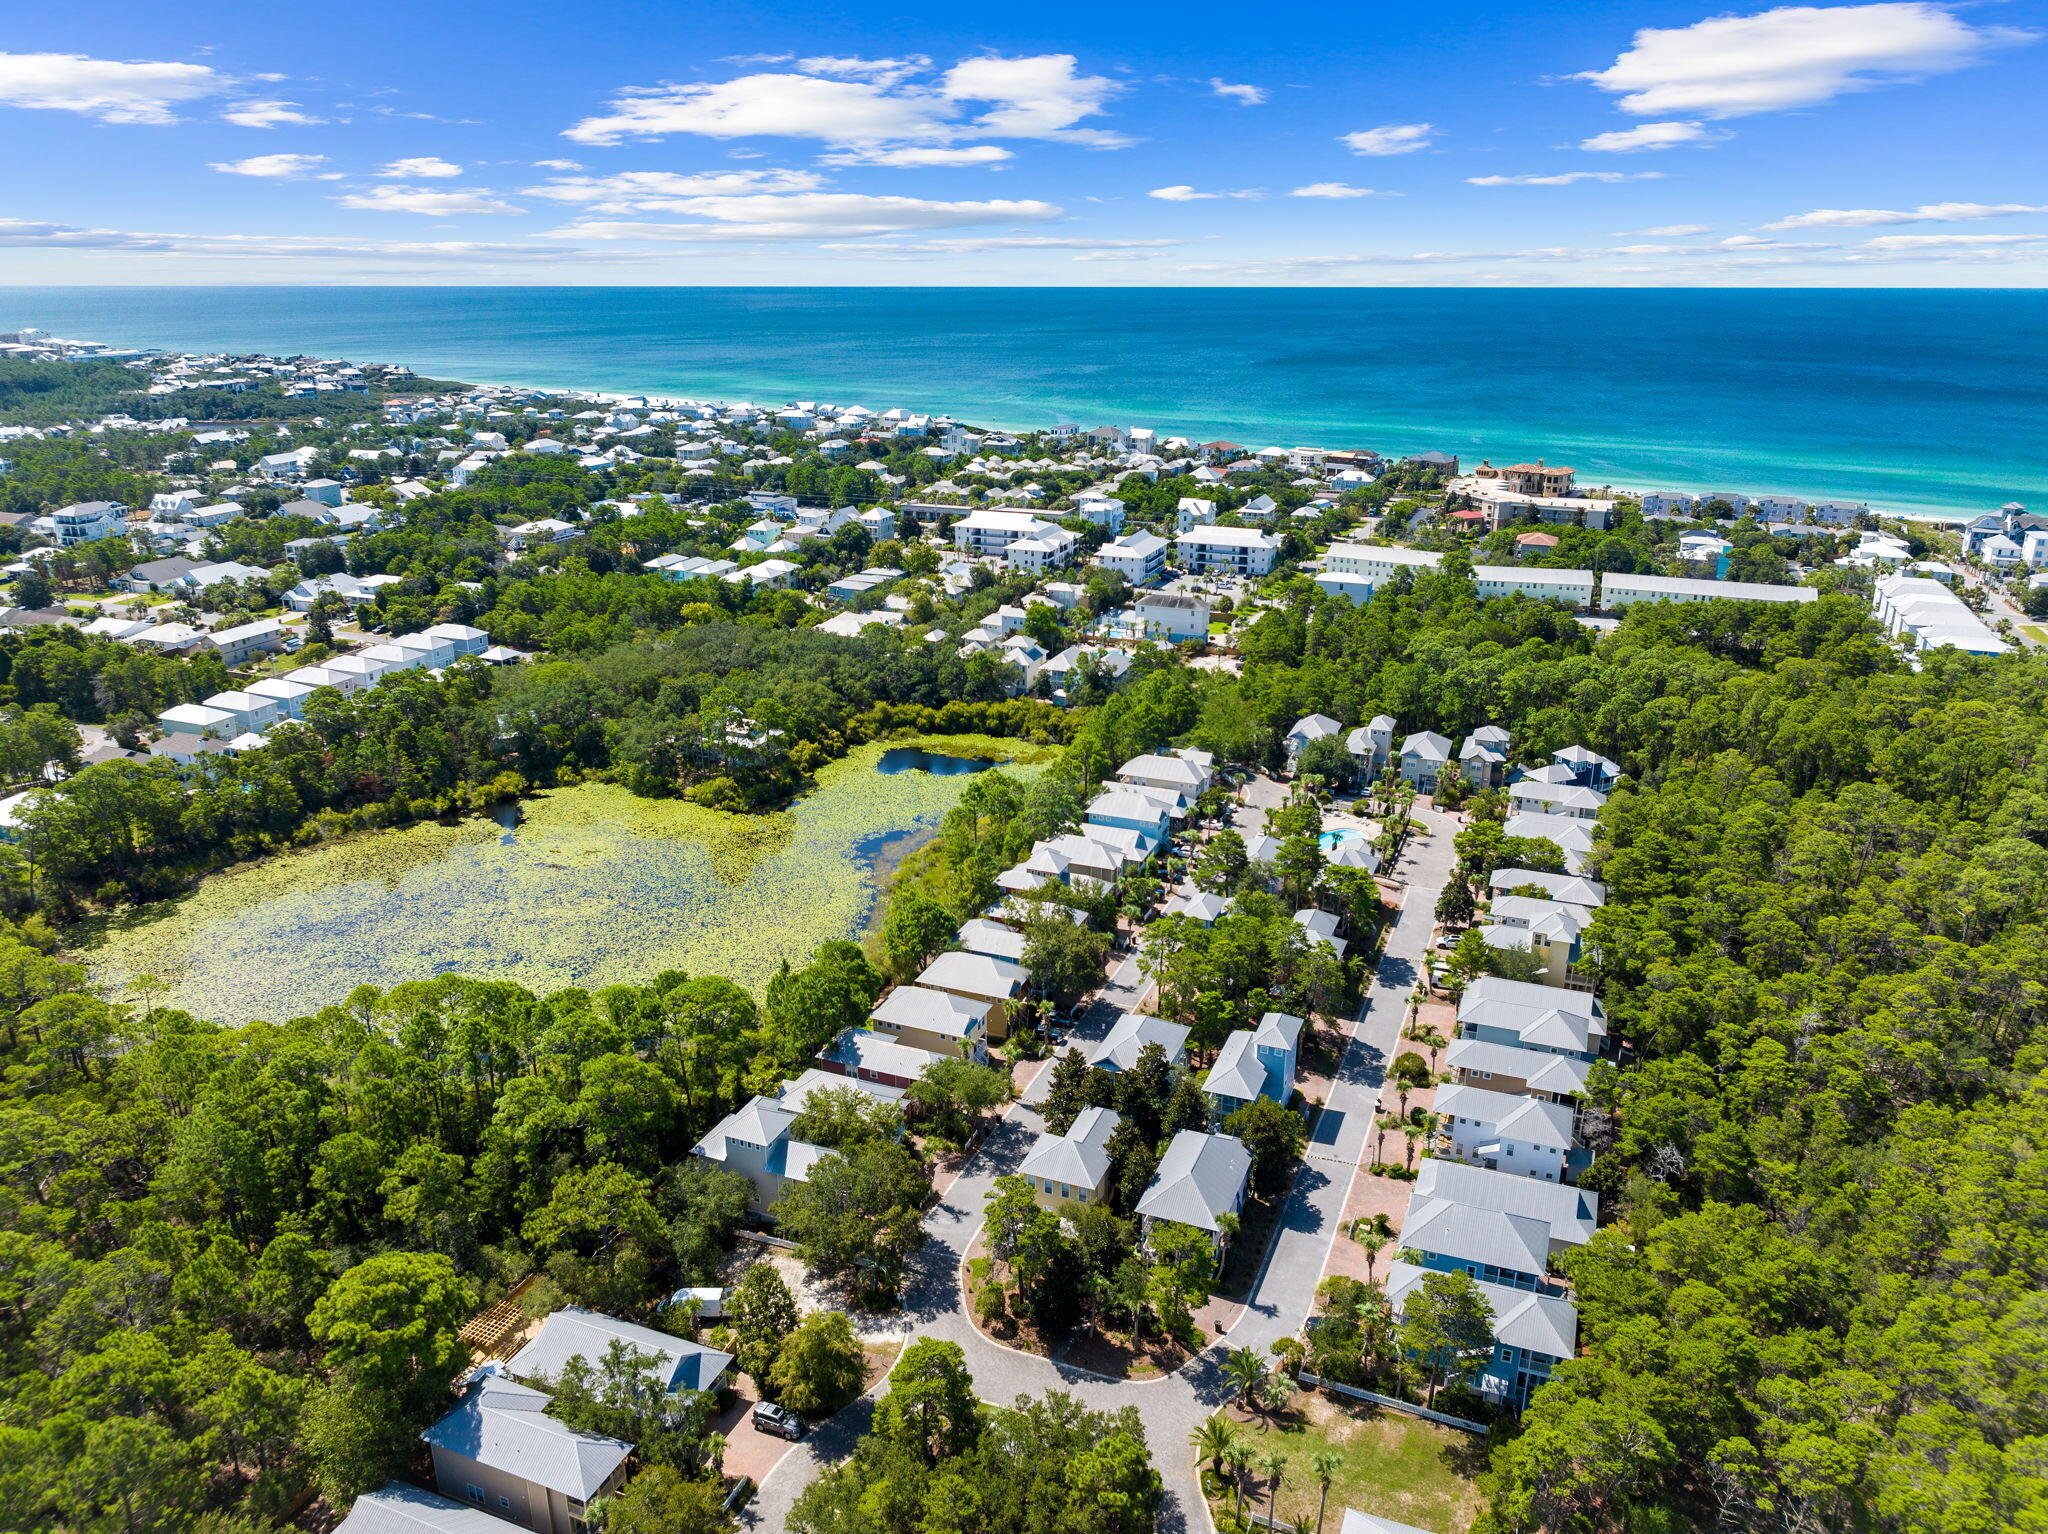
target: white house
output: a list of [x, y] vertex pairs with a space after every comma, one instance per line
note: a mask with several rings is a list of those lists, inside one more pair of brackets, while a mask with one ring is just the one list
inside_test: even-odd
[[1671, 577], [1615, 572], [1602, 574], [1600, 606], [1616, 611], [1643, 601], [1699, 602], [1720, 600], [1798, 603], [1817, 601], [1820, 593], [1811, 587]]
[[1219, 526], [1196, 527], [1178, 536], [1176, 543], [1183, 566], [1194, 574], [1214, 572], [1242, 576], [1255, 576], [1269, 574], [1277, 558], [1280, 545], [1276, 536], [1254, 529]]
[[954, 547], [974, 555], [1002, 555], [1011, 543], [1024, 539], [1038, 538], [1055, 526], [1030, 513], [982, 509], [977, 509], [955, 523], [951, 530]]
[[1165, 573], [1168, 541], [1153, 532], [1141, 530], [1124, 535], [1115, 542], [1104, 544], [1094, 556], [1096, 565], [1122, 576], [1134, 586], [1145, 586]]
[[1503, 1093], [1459, 1084], [1438, 1087], [1434, 1106], [1440, 1138], [1447, 1139], [1454, 1158], [1487, 1168], [1558, 1182], [1566, 1180], [1566, 1160], [1574, 1146], [1572, 1109], [1528, 1095]]

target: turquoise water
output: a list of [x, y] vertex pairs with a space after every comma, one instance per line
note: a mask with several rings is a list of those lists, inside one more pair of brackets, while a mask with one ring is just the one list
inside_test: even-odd
[[0, 288], [0, 331], [24, 324], [111, 343], [348, 355], [471, 380], [776, 401], [813, 398], [928, 409], [1007, 428], [1116, 422], [1261, 445], [1365, 446], [1400, 453], [1437, 449], [1505, 463], [1538, 456], [1576, 466], [1581, 483], [1860, 499], [1887, 510], [1968, 514], [2012, 500], [2048, 505], [2041, 439], [2048, 398], [2048, 292], [1976, 290], [1533, 290], [378, 288]]
[[1365, 839], [1365, 833], [1355, 828], [1339, 828], [1334, 830], [1322, 832], [1318, 839], [1321, 850], [1328, 854], [1347, 841]]

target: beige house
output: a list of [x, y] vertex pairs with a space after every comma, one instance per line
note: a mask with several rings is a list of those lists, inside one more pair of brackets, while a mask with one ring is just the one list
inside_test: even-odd
[[979, 1061], [984, 1059], [991, 1003], [916, 984], [898, 986], [871, 1012], [870, 1027], [896, 1042], [918, 1049]]
[[1029, 983], [1030, 971], [1019, 963], [975, 952], [955, 951], [939, 955], [917, 978], [916, 985], [988, 1005], [986, 1022], [988, 1039], [998, 1041], [1005, 1037], [1012, 1005]]
[[540, 1534], [583, 1534], [589, 1500], [616, 1492], [624, 1481], [632, 1445], [613, 1438], [578, 1432], [546, 1413], [548, 1395], [497, 1375], [484, 1375], [470, 1382], [457, 1406], [421, 1435], [432, 1451], [437, 1487], [452, 1502], [484, 1511]]
[[1444, 1064], [1455, 1082], [1496, 1092], [1528, 1096], [1572, 1107], [1585, 1095], [1592, 1067], [1589, 1062], [1574, 1056], [1520, 1048], [1475, 1037], [1452, 1040], [1444, 1055]]
[[1091, 1107], [1081, 1111], [1064, 1136], [1041, 1135], [1017, 1170], [1031, 1187], [1035, 1200], [1042, 1206], [1056, 1211], [1069, 1204], [1098, 1202], [1103, 1198], [1110, 1168], [1108, 1143], [1120, 1121], [1119, 1115], [1107, 1108]]

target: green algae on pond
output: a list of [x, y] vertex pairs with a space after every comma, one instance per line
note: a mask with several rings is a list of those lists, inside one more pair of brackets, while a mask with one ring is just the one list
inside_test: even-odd
[[[877, 772], [886, 745], [859, 748], [818, 773], [817, 787], [782, 813], [740, 817], [591, 782], [527, 800], [524, 819], [513, 832], [488, 819], [422, 824], [267, 859], [210, 877], [191, 896], [129, 912], [109, 922], [85, 953], [103, 981], [125, 994], [138, 976], [153, 975], [169, 986], [158, 1002], [226, 1022], [302, 1015], [344, 998], [357, 985], [391, 986], [448, 972], [519, 983], [535, 991], [643, 982], [667, 968], [726, 975], [758, 993], [783, 960], [801, 965], [821, 941], [858, 935], [875, 901], [878, 877], [936, 825], [972, 779], [926, 771]], [[1039, 758], [1002, 764], [1005, 771], [1031, 777], [1051, 752], [1024, 744], [938, 737], [917, 742], [932, 750]]]

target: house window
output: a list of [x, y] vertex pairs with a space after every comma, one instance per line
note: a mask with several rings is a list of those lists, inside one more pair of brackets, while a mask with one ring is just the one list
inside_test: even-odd
[[510, 1497], [504, 1494], [500, 1494], [497, 1500], [500, 1507], [508, 1510], [513, 1506]]
[[469, 1498], [480, 1506], [484, 1504], [486, 1499], [484, 1490], [479, 1486], [471, 1484], [466, 1487]]

